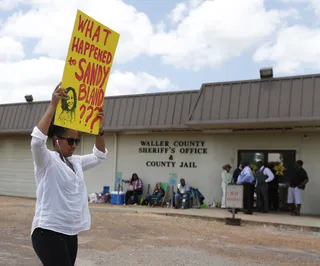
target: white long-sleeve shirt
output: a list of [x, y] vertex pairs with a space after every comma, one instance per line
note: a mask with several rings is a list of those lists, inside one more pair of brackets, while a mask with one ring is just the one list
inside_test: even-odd
[[58, 152], [49, 150], [46, 145], [48, 137], [41, 132], [36, 126], [32, 132], [31, 149], [34, 161], [34, 167], [36, 187], [36, 209], [32, 224], [31, 236], [35, 228], [39, 227], [68, 235], [74, 235], [79, 233], [80, 231], [89, 230], [91, 225], [91, 217], [89, 212], [87, 191], [85, 184], [83, 171], [97, 165], [106, 159], [108, 151], [100, 152], [94, 145], [92, 154], [82, 155], [73, 155], [67, 159], [73, 166], [75, 172], [61, 160]]
[[221, 174], [222, 182], [222, 186], [225, 186], [231, 183], [232, 179], [232, 175], [231, 173], [226, 171], [227, 170], [223, 170]]
[[271, 182], [274, 178], [274, 175], [270, 169], [266, 167], [262, 166], [259, 170], [263, 169], [263, 174], [268, 176], [268, 178], [264, 181], [267, 183]]

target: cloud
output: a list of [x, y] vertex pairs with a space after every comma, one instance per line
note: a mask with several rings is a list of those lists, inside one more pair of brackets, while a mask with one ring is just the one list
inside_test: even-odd
[[0, 10], [7, 11], [9, 11], [17, 9], [20, 5], [27, 6], [35, 6], [39, 7], [51, 1], [52, 0], [0, 0]]
[[[28, 11], [17, 11], [4, 22], [0, 32], [0, 36], [8, 36], [34, 40], [36, 41], [36, 45], [33, 50], [34, 54], [38, 55], [47, 56], [58, 59], [64, 59], [67, 53], [70, 38], [73, 28], [76, 10], [79, 9], [121, 34], [115, 58], [115, 63], [126, 63], [136, 58], [145, 51], [145, 43], [153, 33], [153, 28], [148, 16], [143, 13], [139, 12], [132, 6], [126, 4], [122, 1], [116, 0], [93, 0], [89, 1], [85, 0], [81, 0], [77, 1], [73, 0], [33, 0], [29, 2], [30, 8]], [[11, 0], [9, 6], [16, 6], [21, 3], [26, 3], [26, 0], [19, 1]]]
[[21, 59], [25, 56], [23, 47], [21, 43], [21, 42], [14, 40], [13, 38], [4, 36], [5, 37], [0, 37], [0, 61], [5, 61]]
[[[177, 88], [165, 77], [157, 77], [145, 72], [123, 72], [115, 69], [128, 62], [132, 61], [142, 55], [159, 56], [163, 63], [188, 70], [198, 71], [205, 68], [221, 67], [227, 61], [249, 51], [257, 49], [253, 57], [254, 62], [271, 62], [275, 64], [275, 71], [279, 73], [293, 73], [306, 66], [318, 66], [319, 29], [296, 25], [292, 25], [292, 19], [298, 19], [299, 11], [290, 7], [280, 9], [266, 9], [263, 0], [244, 0], [240, 1], [228, 0], [190, 0], [179, 3], [162, 20], [153, 25], [147, 15], [121, 0], [67, 0], [6, 0], [0, 2], [0, 10], [13, 10], [12, 14], [1, 22], [0, 35], [0, 69], [3, 73], [0, 79], [1, 102], [22, 101], [25, 93], [33, 93], [36, 100], [48, 99], [51, 90], [61, 78], [77, 8], [78, 8], [121, 34], [107, 91], [108, 95], [148, 92], [158, 90], [173, 90]], [[320, 1], [308, 0], [282, 0], [293, 2], [301, 2], [320, 7]], [[22, 43], [26, 45], [25, 50], [34, 52], [25, 56]]]
[[172, 84], [168, 78], [161, 78], [153, 76], [145, 72], [140, 72], [136, 73], [130, 72], [125, 72], [115, 71], [110, 78], [109, 83], [109, 87], [107, 91], [107, 95], [120, 95], [142, 93], [159, 91], [166, 91], [177, 90], [178, 88]]
[[166, 31], [159, 32], [153, 35], [149, 45], [150, 54], [158, 55], [162, 57], [163, 63], [173, 65], [179, 68], [190, 69], [197, 71], [205, 67], [218, 67], [233, 57], [238, 56], [259, 44], [267, 37], [275, 33], [278, 28], [285, 23], [285, 19], [296, 14], [293, 10], [267, 10], [265, 9], [263, 0], [244, 0], [240, 1], [228, 0], [221, 1], [210, 1], [198, 2], [188, 9], [188, 13], [185, 17], [186, 9], [186, 4], [178, 5], [170, 15], [174, 22], [179, 21], [175, 29]]
[[35, 100], [49, 100], [54, 87], [61, 79], [64, 66], [64, 62], [60, 60], [41, 57], [38, 59], [33, 59], [11, 62], [0, 62], [0, 72], [2, 73], [0, 77], [0, 103], [20, 102], [24, 100], [24, 95], [32, 93]]
[[256, 51], [254, 55], [254, 61], [257, 62], [269, 61], [275, 63], [275, 67], [274, 68], [276, 73], [292, 74], [309, 66], [319, 68], [320, 66], [320, 29], [316, 28], [312, 29], [305, 26], [293, 25], [295, 26], [287, 27], [279, 31], [275, 40], [267, 42]]
[[187, 11], [188, 13], [188, 8], [186, 4], [184, 3], [178, 3], [174, 9], [173, 9], [169, 15], [169, 18], [174, 24], [179, 22], [183, 19], [186, 14]]
[[302, 4], [307, 5], [307, 7], [314, 11], [314, 12], [316, 15], [320, 15], [320, 1], [318, 0], [280, 0], [284, 3], [289, 4]]
[[168, 17], [172, 24], [176, 24], [180, 22], [187, 17], [191, 10], [198, 8], [205, 0], [187, 0], [187, 1], [176, 4], [175, 8], [172, 9], [168, 16]]
[[[64, 62], [63, 60], [56, 59], [46, 57], [42, 57], [35, 59], [29, 59], [12, 62], [0, 62], [0, 103], [23, 102], [25, 94], [32, 94], [35, 101], [46, 100], [50, 100], [52, 92], [61, 79], [63, 74]], [[106, 95], [132, 94], [137, 93], [144, 93], [150, 91], [160, 90], [164, 91], [178, 89], [166, 78], [156, 77], [144, 72], [135, 73], [131, 72], [123, 72], [115, 70], [110, 76]]]
[[11, 0], [0, 0], [0, 10], [7, 11], [14, 9], [19, 3], [21, 1]]
[[[123, 64], [131, 61], [141, 55], [160, 56], [164, 64], [168, 64], [180, 68], [197, 71], [206, 67], [218, 67], [227, 61], [259, 45], [264, 39], [275, 33], [276, 29], [285, 24], [285, 19], [295, 13], [291, 10], [265, 10], [264, 0], [245, 0], [239, 1], [229, 0], [217, 1], [191, 0], [179, 3], [169, 14], [169, 18], [173, 24], [171, 28], [160, 21], [157, 25], [152, 25], [146, 13], [139, 12], [132, 6], [127, 4], [120, 0], [94, 0], [90, 1], [84, 0], [72, 0], [68, 1], [60, 0], [33, 0], [29, 2], [30, 8], [27, 12], [17, 11], [8, 19], [4, 23], [0, 35], [36, 40], [36, 44], [33, 51], [37, 56], [47, 56], [58, 59], [64, 59], [66, 55], [77, 7], [83, 11], [121, 34], [115, 58], [115, 64]], [[12, 5], [22, 2], [26, 4], [26, 0], [13, 0]]]

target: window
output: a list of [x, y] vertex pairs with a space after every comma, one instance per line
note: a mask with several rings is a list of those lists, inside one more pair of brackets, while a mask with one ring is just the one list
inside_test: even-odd
[[[248, 162], [252, 169], [256, 171], [256, 165], [257, 161], [261, 161], [270, 168], [272, 168], [275, 175], [275, 180], [278, 185], [278, 193], [272, 190], [269, 190], [269, 207], [271, 207], [271, 201], [272, 201], [273, 207], [282, 211], [287, 211], [289, 210], [287, 202], [287, 184], [289, 181], [290, 173], [294, 166], [294, 163], [296, 159], [296, 150], [238, 150], [238, 165], [243, 161]], [[276, 204], [273, 202], [278, 202]]]
[[256, 168], [256, 162], [261, 161], [266, 165], [270, 165], [276, 172], [279, 177], [279, 182], [284, 183], [288, 182], [288, 175], [294, 165], [296, 158], [296, 150], [238, 150], [238, 165], [244, 161], [248, 162], [251, 167], [255, 170]]

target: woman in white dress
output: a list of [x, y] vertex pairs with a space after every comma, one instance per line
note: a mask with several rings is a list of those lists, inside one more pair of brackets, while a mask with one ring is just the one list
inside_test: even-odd
[[221, 208], [226, 208], [225, 203], [226, 189], [227, 185], [231, 183], [232, 181], [232, 175], [230, 171], [232, 167], [228, 164], [227, 164], [222, 167], [223, 170], [221, 174], [222, 181], [221, 179], [222, 195]]

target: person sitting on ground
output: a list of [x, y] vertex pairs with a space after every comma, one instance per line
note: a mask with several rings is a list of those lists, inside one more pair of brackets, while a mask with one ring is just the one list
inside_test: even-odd
[[127, 205], [129, 201], [129, 199], [133, 196], [134, 199], [133, 200], [134, 205], [137, 205], [138, 203], [138, 196], [142, 194], [143, 187], [143, 183], [136, 173], [135, 172], [132, 176], [131, 180], [123, 180], [124, 183], [129, 183], [129, 186], [126, 193], [125, 198], [125, 204], [123, 205]]
[[182, 210], [183, 209], [185, 208], [185, 204], [189, 197], [190, 192], [190, 188], [188, 184], [187, 185], [185, 181], [182, 177], [180, 180], [180, 184], [177, 185], [177, 192], [175, 195], [175, 208], [179, 208], [181, 206]]
[[[162, 187], [160, 182], [158, 182], [155, 187], [152, 194], [148, 194], [146, 197], [146, 199], [150, 206], [154, 207], [155, 206], [156, 206], [163, 197], [165, 193]], [[154, 197], [156, 197], [156, 200], [151, 199]]]

